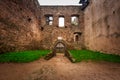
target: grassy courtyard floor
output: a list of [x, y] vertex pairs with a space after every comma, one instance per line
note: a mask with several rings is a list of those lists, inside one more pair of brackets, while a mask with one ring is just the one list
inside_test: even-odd
[[[0, 63], [10, 62], [25, 63], [34, 61], [41, 58], [42, 57], [46, 56], [50, 51], [51, 50], [37, 50], [33, 51], [28, 51], [14, 52], [10, 52], [5, 54], [1, 54], [0, 57]], [[75, 62], [87, 61], [91, 60], [89, 61], [102, 61], [115, 62], [120, 63], [120, 56], [111, 54], [107, 54], [93, 51], [87, 50], [71, 50], [69, 51], [71, 55], [75, 60]]]
[[37, 50], [33, 51], [28, 51], [14, 52], [10, 52], [5, 54], [1, 54], [0, 57], [0, 61], [1, 63], [8, 62], [17, 62], [22, 63], [31, 62], [45, 56], [51, 51], [49, 50]]
[[120, 63], [120, 56], [111, 54], [108, 54], [97, 52], [92, 51], [88, 50], [70, 50], [70, 53], [75, 60], [75, 62], [87, 61], [91, 60], [92, 61], [102, 61], [115, 62]]

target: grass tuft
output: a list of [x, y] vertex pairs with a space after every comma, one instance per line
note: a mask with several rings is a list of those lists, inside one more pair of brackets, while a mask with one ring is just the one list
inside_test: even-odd
[[88, 61], [90, 60], [95, 61], [102, 61], [115, 62], [120, 63], [120, 56], [111, 54], [107, 54], [99, 52], [92, 51], [88, 50], [70, 50], [70, 54], [72, 55], [75, 60], [75, 62]]
[[28, 51], [14, 52], [10, 52], [5, 54], [1, 54], [0, 57], [0, 62], [2, 63], [9, 62], [13, 62], [22, 63], [31, 62], [45, 56], [51, 51], [49, 50], [37, 50], [33, 51]]

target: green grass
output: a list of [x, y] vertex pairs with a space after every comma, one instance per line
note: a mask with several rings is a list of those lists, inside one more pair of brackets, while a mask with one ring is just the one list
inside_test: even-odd
[[0, 62], [2, 63], [9, 62], [13, 62], [22, 63], [31, 62], [45, 56], [51, 51], [49, 50], [37, 50], [33, 51], [28, 51], [14, 52], [10, 52], [5, 54], [1, 54], [0, 57]]
[[70, 50], [70, 53], [75, 60], [75, 62], [87, 61], [91, 60], [92, 61], [102, 61], [115, 62], [120, 63], [120, 56], [111, 54], [108, 54], [97, 52], [92, 51], [88, 50]]

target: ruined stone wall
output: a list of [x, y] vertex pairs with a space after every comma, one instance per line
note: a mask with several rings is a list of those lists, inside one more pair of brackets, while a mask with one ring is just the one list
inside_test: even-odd
[[[58, 37], [62, 37], [62, 38], [65, 42], [67, 44], [67, 48], [70, 49], [81, 49], [83, 45], [83, 29], [84, 31], [83, 22], [83, 13], [80, 8], [80, 6], [41, 6], [41, 18], [42, 34], [42, 41], [41, 43], [43, 44], [40, 44], [44, 47], [43, 48], [47, 49], [51, 49], [55, 43], [58, 39]], [[79, 25], [75, 26], [71, 24], [71, 16], [72, 16], [75, 15], [79, 17]], [[59, 21], [58, 20], [60, 16], [64, 16], [65, 20], [65, 26], [62, 28], [59, 27], [58, 24]], [[53, 24], [51, 25], [47, 25], [46, 22], [46, 18], [45, 16], [48, 15], [52, 15], [53, 17]], [[74, 41], [74, 40], [76, 33], [79, 37], [79, 41]]]
[[85, 17], [84, 19], [85, 23], [84, 22], [85, 26], [85, 44], [88, 49], [100, 51], [109, 53], [120, 54], [120, 0], [91, 0], [90, 4], [88, 6], [84, 11]]
[[39, 18], [40, 12], [40, 7], [37, 1], [38, 0], [0, 0], [0, 53], [10, 52], [12, 51], [27, 50], [36, 49], [40, 48], [40, 46], [39, 44], [41, 39], [40, 26], [40, 16]]

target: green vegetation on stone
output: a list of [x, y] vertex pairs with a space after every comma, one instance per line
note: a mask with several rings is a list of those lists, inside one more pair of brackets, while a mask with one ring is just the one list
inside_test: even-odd
[[37, 50], [33, 51], [28, 51], [14, 52], [10, 52], [5, 54], [1, 54], [0, 57], [0, 62], [4, 63], [5, 62], [15, 62], [22, 63], [31, 62], [45, 56], [51, 51], [49, 50]]
[[92, 61], [105, 61], [112, 62], [116, 62], [120, 63], [120, 56], [111, 54], [107, 54], [99, 52], [96, 52], [88, 50], [70, 50], [70, 53], [75, 60], [75, 62], [87, 61], [91, 60]]

